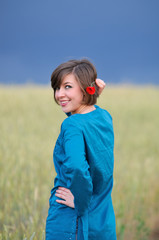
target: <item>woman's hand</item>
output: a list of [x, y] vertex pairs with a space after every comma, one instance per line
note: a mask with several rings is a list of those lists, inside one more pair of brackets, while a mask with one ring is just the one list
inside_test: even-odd
[[96, 79], [95, 81], [97, 86], [99, 87], [98, 94], [99, 92], [99, 96], [101, 94], [106, 85], [104, 81], [100, 79]]
[[74, 203], [74, 197], [70, 190], [66, 188], [62, 187], [58, 187], [57, 191], [56, 189], [56, 194], [54, 195], [60, 198], [64, 199], [65, 200], [61, 200], [57, 199], [56, 201], [61, 204], [63, 204], [72, 208], [75, 208]]

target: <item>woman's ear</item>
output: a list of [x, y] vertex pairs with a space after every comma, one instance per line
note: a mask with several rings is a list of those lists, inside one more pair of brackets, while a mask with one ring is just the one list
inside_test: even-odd
[[85, 104], [86, 100], [86, 94], [87, 93], [83, 92], [83, 102], [81, 103]]

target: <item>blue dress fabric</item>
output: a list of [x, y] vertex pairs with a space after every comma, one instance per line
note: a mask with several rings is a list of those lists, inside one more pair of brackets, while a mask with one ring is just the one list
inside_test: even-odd
[[[61, 130], [55, 146], [53, 156], [54, 164], [57, 175], [54, 180], [54, 184], [49, 201], [50, 206], [48, 212], [48, 216], [46, 222], [46, 240], [116, 240], [116, 233], [115, 216], [111, 196], [113, 186], [114, 150], [114, 135], [111, 115], [105, 110], [96, 105], [95, 106], [96, 110], [85, 114], [75, 114], [70, 116], [64, 120], [61, 126]], [[65, 205], [56, 202], [56, 199], [61, 199], [54, 195], [59, 186], [70, 189], [74, 197], [75, 208], [71, 208]]]

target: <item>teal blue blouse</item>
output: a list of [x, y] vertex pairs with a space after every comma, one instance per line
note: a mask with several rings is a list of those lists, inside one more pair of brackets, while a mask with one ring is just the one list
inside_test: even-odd
[[[50, 205], [46, 222], [46, 240], [116, 240], [116, 236], [115, 217], [112, 203], [111, 194], [113, 185], [114, 149], [114, 135], [111, 115], [106, 111], [95, 105], [96, 110], [85, 114], [75, 114], [70, 116], [64, 120], [61, 126], [61, 130], [55, 146], [53, 156], [54, 164], [57, 175], [54, 180], [54, 184], [49, 201]], [[75, 208], [74, 209], [62, 204], [56, 202], [57, 196], [55, 196], [55, 192], [59, 186], [60, 186], [70, 189], [74, 197]]]

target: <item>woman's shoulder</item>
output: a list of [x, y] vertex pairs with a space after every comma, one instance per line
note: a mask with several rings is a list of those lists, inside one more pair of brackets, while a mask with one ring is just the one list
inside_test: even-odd
[[91, 112], [84, 114], [72, 114], [74, 115], [69, 114], [67, 118], [63, 121], [61, 126], [63, 130], [66, 129], [71, 128], [69, 129], [73, 128], [78, 130], [82, 130], [85, 125], [87, 125], [87, 128], [90, 124], [91, 126], [91, 122], [98, 122], [106, 120], [107, 121], [112, 121], [112, 117], [110, 113], [106, 110], [102, 108], [97, 105], [95, 105], [95, 107], [96, 109]]
[[72, 131], [70, 130], [75, 130], [73, 131], [81, 129], [80, 128], [80, 127], [79, 123], [76, 117], [73, 116], [75, 115], [72, 115], [67, 118], [65, 119], [64, 120], [61, 125], [61, 130], [63, 131], [68, 130]]

